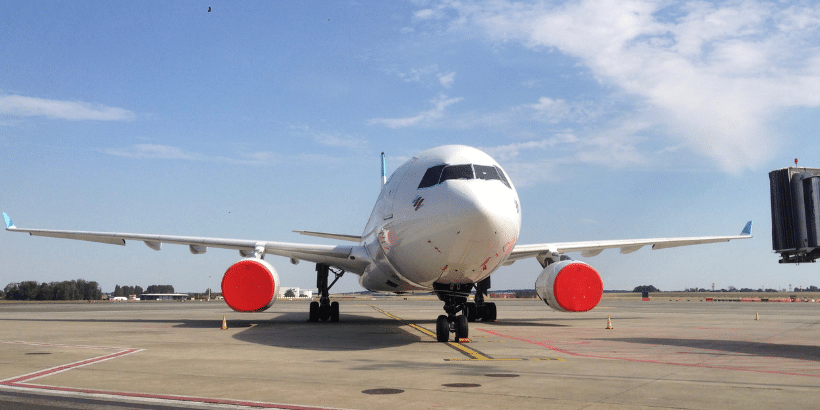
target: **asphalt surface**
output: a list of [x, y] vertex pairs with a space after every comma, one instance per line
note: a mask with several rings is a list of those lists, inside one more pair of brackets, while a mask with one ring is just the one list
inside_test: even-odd
[[[307, 323], [308, 301], [279, 301], [265, 313], [237, 314], [219, 302], [0, 303], [0, 408], [21, 409], [285, 408], [426, 409], [433, 408], [684, 409], [816, 408], [820, 397], [820, 303], [709, 302], [655, 298], [650, 302], [605, 297], [599, 308], [579, 314], [555, 313], [538, 300], [498, 300], [498, 322], [470, 324], [470, 343], [437, 343], [431, 334], [443, 303], [432, 300], [341, 300], [340, 323]], [[609, 315], [614, 329], [605, 329]], [[225, 314], [228, 330], [220, 329]]]

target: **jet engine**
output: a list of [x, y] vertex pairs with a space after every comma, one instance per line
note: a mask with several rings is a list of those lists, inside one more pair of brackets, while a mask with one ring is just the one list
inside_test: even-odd
[[225, 302], [234, 310], [240, 312], [260, 312], [266, 310], [274, 303], [279, 292], [279, 278], [275, 269], [262, 259], [248, 258], [237, 262], [227, 269], [223, 277], [221, 285], [222, 292]]
[[558, 263], [550, 264], [542, 271], [535, 284], [536, 291], [540, 298], [554, 310], [566, 312], [583, 312], [593, 309], [600, 301], [603, 291], [603, 283], [597, 271], [586, 263], [570, 260], [565, 260]]

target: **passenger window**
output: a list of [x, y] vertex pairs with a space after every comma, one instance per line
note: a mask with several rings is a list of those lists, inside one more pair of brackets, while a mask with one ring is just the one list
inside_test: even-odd
[[418, 189], [430, 187], [438, 184], [440, 179], [441, 174], [446, 165], [438, 165], [432, 167], [427, 170], [422, 179], [420, 185], [419, 183]]
[[473, 165], [468, 164], [464, 165], [454, 165], [445, 167], [441, 175], [441, 182], [452, 179], [472, 179], [474, 178], [472, 166]]

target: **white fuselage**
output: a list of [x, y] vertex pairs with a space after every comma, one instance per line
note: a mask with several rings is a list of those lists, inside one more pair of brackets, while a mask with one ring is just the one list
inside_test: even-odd
[[422, 152], [398, 168], [384, 185], [362, 236], [362, 242], [370, 262], [358, 281], [364, 288], [375, 291], [399, 292], [432, 289], [434, 283], [445, 284], [467, 284], [481, 281], [502, 265], [518, 239], [521, 222], [520, 206], [517, 192], [498, 163], [481, 151], [467, 146], [444, 146]]

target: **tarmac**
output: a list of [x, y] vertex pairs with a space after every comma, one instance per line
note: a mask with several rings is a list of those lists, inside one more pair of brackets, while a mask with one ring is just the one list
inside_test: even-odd
[[[221, 302], [0, 303], [0, 408], [50, 409], [54, 408], [115, 409], [213, 408], [354, 409], [548, 408], [553, 409], [716, 409], [816, 408], [820, 397], [820, 303], [743, 303], [691, 301], [657, 298], [645, 303], [638, 298], [606, 298], [591, 312], [572, 314], [552, 311], [539, 300], [498, 300], [498, 321], [470, 323], [470, 343], [437, 343], [434, 336], [436, 316], [443, 313], [441, 301], [414, 299], [341, 300], [340, 323], [308, 323], [308, 301], [278, 301], [266, 313], [238, 314]], [[614, 329], [606, 329], [608, 315]], [[221, 329], [224, 314], [228, 329]]]

